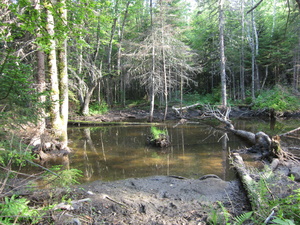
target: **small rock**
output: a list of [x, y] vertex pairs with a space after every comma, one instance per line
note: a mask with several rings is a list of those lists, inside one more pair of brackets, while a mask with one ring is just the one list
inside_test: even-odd
[[279, 159], [275, 158], [272, 162], [270, 166], [271, 169], [274, 170], [278, 167], [279, 163]]
[[300, 167], [292, 167], [290, 170], [290, 175], [293, 175], [295, 179], [295, 181], [299, 182], [300, 180]]
[[199, 178], [199, 180], [203, 180], [211, 178], [220, 179], [221, 179], [221, 178], [214, 174], [209, 174], [205, 175]]

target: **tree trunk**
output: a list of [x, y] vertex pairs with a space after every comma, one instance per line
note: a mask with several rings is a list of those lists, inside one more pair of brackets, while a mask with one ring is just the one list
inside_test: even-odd
[[118, 48], [117, 65], [117, 70], [118, 76], [120, 79], [120, 83], [121, 95], [120, 97], [123, 107], [125, 107], [126, 95], [125, 90], [126, 92], [125, 85], [126, 87], [125, 76], [126, 75], [121, 72], [121, 62], [122, 48], [122, 44], [124, 31], [125, 23], [127, 19], [128, 14], [128, 10], [130, 3], [130, 1], [128, 0], [126, 4], [126, 8], [124, 14], [124, 16], [121, 27], [119, 29], [119, 44]]
[[[60, 131], [61, 129], [61, 135], [60, 139], [63, 143], [64, 146], [67, 146], [68, 142], [67, 128], [68, 122], [68, 109], [69, 105], [68, 94], [68, 86], [67, 53], [67, 42], [66, 38], [61, 39], [63, 40], [59, 40], [58, 51], [58, 62], [59, 82], [60, 104], [60, 112], [61, 126]], [[62, 26], [66, 26], [67, 20], [67, 15], [66, 4], [65, 0], [60, 0], [59, 2], [60, 6], [59, 10]]]
[[[44, 104], [46, 100], [46, 96], [42, 94], [46, 89], [45, 74], [45, 55], [43, 51], [37, 46], [37, 49], [38, 47], [36, 58], [37, 56], [37, 92], [41, 94], [39, 97], [39, 101], [42, 105], [43, 106], [39, 108], [39, 112], [40, 116], [38, 124], [39, 134], [43, 134], [46, 128], [45, 111], [45, 109], [43, 105]], [[35, 3], [35, 9], [39, 12], [41, 12], [41, 5], [40, 0], [36, 0]], [[41, 37], [40, 30], [38, 30], [37, 33], [37, 38]]]
[[241, 10], [242, 20], [241, 22], [242, 28], [241, 53], [241, 58], [240, 75], [240, 98], [243, 100], [245, 100], [245, 64], [245, 57], [244, 50], [245, 52], [244, 45], [245, 27], [245, 14], [244, 10], [245, 4], [245, 0], [242, 0], [241, 3]]
[[48, 61], [48, 71], [50, 78], [51, 87], [50, 92], [51, 107], [50, 108], [50, 118], [51, 126], [55, 133], [55, 135], [59, 134], [58, 136], [60, 136], [61, 121], [60, 118], [59, 88], [58, 79], [57, 63], [56, 48], [56, 42], [54, 38], [54, 18], [52, 14], [52, 3], [47, 1], [46, 3], [45, 1], [45, 6], [47, 14], [47, 23], [46, 28], [49, 35], [49, 49], [47, 61]]
[[81, 106], [81, 111], [80, 109], [81, 114], [85, 116], [89, 115], [89, 108], [90, 100], [92, 96], [94, 90], [96, 86], [94, 87], [89, 89], [85, 94], [84, 100], [82, 105]]
[[149, 122], [152, 122], [153, 120], [154, 109], [155, 93], [155, 77], [154, 79], [155, 73], [155, 40], [154, 35], [153, 18], [153, 9], [152, 0], [150, 0], [150, 10], [151, 20], [152, 38], [152, 63], [151, 80], [150, 92], [151, 96], [150, 109], [149, 118]]
[[37, 68], [38, 66], [37, 73], [37, 92], [41, 94], [39, 97], [39, 102], [43, 105], [39, 109], [40, 116], [38, 124], [39, 130], [40, 134], [44, 133], [46, 126], [45, 115], [45, 110], [43, 104], [44, 104], [46, 100], [46, 96], [43, 94], [42, 93], [46, 90], [45, 75], [45, 57], [44, 52], [43, 52], [39, 50], [37, 52]]
[[[63, 148], [67, 148], [67, 134], [68, 112], [68, 82], [66, 50], [66, 40], [63, 34], [61, 39], [58, 39], [58, 43], [56, 43], [55, 36], [55, 23], [54, 18], [52, 14], [52, 9], [54, 2], [45, 2], [45, 6], [47, 14], [47, 21], [46, 28], [49, 35], [49, 42], [48, 65], [48, 69], [50, 78], [51, 88], [50, 98], [51, 102], [50, 113], [50, 121], [54, 136], [60, 140]], [[65, 0], [60, 0], [59, 5], [60, 5], [59, 12], [60, 19], [59, 21], [61, 29], [66, 25], [67, 17], [66, 5]], [[58, 49], [58, 57], [56, 51]]]
[[298, 5], [300, 11], [300, 0], [296, 0], [296, 1]]
[[112, 105], [113, 99], [113, 88], [110, 87], [113, 86], [113, 82], [110, 81], [113, 81], [112, 76], [112, 51], [114, 35], [115, 35], [117, 21], [118, 15], [117, 10], [118, 12], [118, 5], [119, 1], [117, 0], [116, 0], [114, 9], [115, 11], [115, 18], [113, 19], [113, 23], [111, 28], [111, 32], [109, 44], [108, 49], [108, 54], [107, 58], [108, 62], [108, 73], [106, 81], [106, 85], [107, 94], [106, 92], [107, 103], [108, 105]]
[[221, 79], [221, 83], [222, 101], [222, 105], [225, 109], [227, 106], [227, 102], [226, 83], [226, 67], [225, 62], [226, 64], [225, 55], [224, 34], [224, 1], [226, 0], [219, 0], [219, 32], [220, 44], [219, 42], [220, 50], [220, 63]]
[[[252, 78], [251, 87], [252, 98], [254, 101], [255, 97], [256, 87], [258, 87], [258, 79], [256, 71], [256, 56], [258, 53], [258, 39], [256, 25], [255, 26], [254, 10], [252, 10], [251, 13], [251, 34], [250, 38], [251, 56], [251, 69], [252, 71], [251, 80]], [[254, 9], [254, 1], [252, 0], [252, 6]]]
[[298, 91], [298, 89], [300, 85], [300, 35], [299, 35], [298, 39], [297, 48], [296, 46], [294, 51], [293, 73], [293, 87], [295, 91]]
[[[164, 20], [165, 20], [164, 16], [164, 12], [163, 7], [161, 10], [161, 26], [162, 50], [162, 55], [163, 71], [164, 87], [164, 93], [165, 107], [164, 116], [163, 120], [165, 121], [167, 116], [168, 106], [168, 88], [167, 79], [166, 62], [165, 53], [165, 49], [164, 28], [165, 30], [164, 24]], [[164, 6], [160, 6], [162, 7]]]

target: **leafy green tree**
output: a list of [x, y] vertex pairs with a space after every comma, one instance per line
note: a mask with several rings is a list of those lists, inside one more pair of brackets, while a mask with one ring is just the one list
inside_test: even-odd
[[38, 100], [39, 95], [36, 92], [33, 85], [34, 83], [34, 78], [32, 75], [33, 66], [28, 59], [31, 59], [32, 54], [30, 48], [32, 40], [30, 36], [23, 28], [22, 23], [17, 15], [20, 15], [25, 13], [24, 7], [26, 6], [15, 4], [11, 2], [1, 2], [0, 6], [1, 14], [0, 33], [1, 37], [0, 42], [0, 80], [1, 84], [0, 91], [0, 122], [2, 129], [4, 126], [17, 127], [32, 122], [36, 123], [39, 117], [39, 110], [37, 109], [44, 107]]
[[33, 82], [31, 72], [31, 66], [23, 63], [16, 57], [7, 52], [3, 48], [0, 54], [3, 57], [0, 66], [0, 83], [1, 81], [0, 90], [0, 127], [5, 128], [3, 127], [7, 125], [11, 127], [18, 127], [25, 124], [29, 122], [37, 122], [38, 118], [38, 108], [43, 106], [38, 103], [38, 95], [35, 91], [32, 85]]
[[[105, 54], [105, 46], [109, 39], [107, 32], [109, 31], [110, 17], [108, 13], [111, 3], [109, 2], [101, 2], [90, 0], [92, 1], [79, 1], [74, 4], [69, 6], [70, 10], [70, 19], [69, 23], [73, 31], [71, 40], [70, 41], [70, 58], [69, 62], [70, 64], [69, 69], [71, 77], [70, 88], [77, 94], [80, 104], [80, 113], [83, 115], [89, 115], [89, 105], [95, 90], [98, 87], [100, 91], [104, 75], [103, 67]], [[99, 95], [99, 105], [100, 103], [100, 93]], [[78, 10], [79, 7], [83, 10]]]

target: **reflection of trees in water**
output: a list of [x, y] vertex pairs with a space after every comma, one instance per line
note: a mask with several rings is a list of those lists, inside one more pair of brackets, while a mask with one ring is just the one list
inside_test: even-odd
[[229, 150], [228, 145], [227, 143], [229, 139], [228, 138], [227, 133], [223, 133], [225, 134], [221, 137], [222, 141], [222, 164], [224, 169], [223, 172], [222, 176], [219, 178], [223, 178], [221, 179], [225, 180], [227, 176], [226, 176], [227, 171], [229, 171], [229, 168], [226, 167], [229, 165], [228, 159], [229, 161], [228, 156], [228, 154]]
[[[84, 173], [87, 181], [98, 179], [108, 180], [135, 177], [158, 175], [170, 175], [192, 177], [199, 177], [205, 174], [214, 173], [224, 179], [228, 179], [232, 175], [228, 175], [227, 150], [222, 151], [222, 143], [224, 146], [224, 150], [227, 146], [227, 141], [220, 138], [223, 135], [212, 129], [206, 130], [207, 126], [191, 125], [182, 125], [173, 129], [168, 127], [169, 134], [172, 145], [166, 149], [155, 148], [146, 145], [146, 138], [149, 133], [149, 127], [115, 127], [117, 126], [96, 128], [94, 127], [81, 130], [83, 138], [80, 142], [81, 154], [81, 169]], [[73, 139], [75, 144], [78, 139], [75, 134]]]
[[[92, 177], [94, 173], [94, 169], [93, 168], [94, 164], [96, 164], [96, 167], [100, 174], [101, 174], [100, 158], [101, 158], [98, 152], [97, 151], [96, 147], [95, 147], [91, 138], [91, 132], [90, 128], [86, 128], [82, 131], [84, 131], [84, 137], [85, 137], [83, 149], [84, 165], [84, 173], [87, 180], [90, 180]], [[97, 156], [99, 157], [99, 160], [90, 160], [88, 154], [87, 146]], [[102, 142], [103, 144], [103, 141]], [[104, 147], [103, 148], [104, 150]]]

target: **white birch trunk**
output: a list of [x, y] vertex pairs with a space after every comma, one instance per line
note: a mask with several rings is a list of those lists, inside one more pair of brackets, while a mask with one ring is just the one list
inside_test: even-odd
[[47, 58], [48, 64], [48, 71], [50, 79], [51, 86], [50, 92], [51, 90], [50, 97], [51, 102], [50, 113], [50, 120], [52, 128], [56, 134], [60, 129], [61, 125], [60, 117], [59, 90], [58, 78], [57, 63], [56, 46], [56, 42], [54, 38], [55, 31], [54, 30], [54, 18], [52, 14], [52, 3], [47, 1], [46, 3], [45, 1], [45, 5], [47, 16], [47, 23], [46, 28], [49, 35], [49, 45], [48, 60]]
[[[64, 39], [60, 40], [58, 48], [59, 52], [58, 58], [59, 60], [59, 80], [60, 102], [60, 109], [61, 129], [60, 127], [61, 132], [61, 136], [60, 138], [66, 148], [68, 141], [67, 129], [68, 121], [68, 110], [69, 106], [68, 93], [68, 82], [67, 61], [67, 42], [66, 38], [62, 38]], [[61, 0], [59, 1], [61, 5], [61, 6], [59, 10], [61, 20], [64, 26], [67, 24], [67, 15], [66, 4], [65, 0]]]

